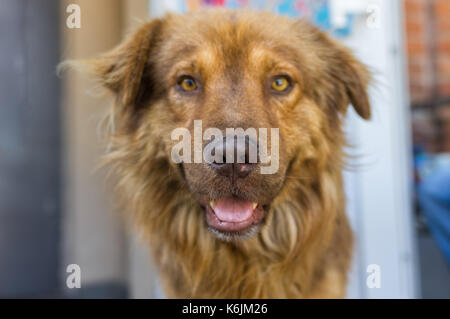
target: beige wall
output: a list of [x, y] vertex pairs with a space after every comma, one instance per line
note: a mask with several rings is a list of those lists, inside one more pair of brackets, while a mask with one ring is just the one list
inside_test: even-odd
[[[110, 98], [96, 96], [93, 82], [82, 75], [73, 71], [68, 71], [63, 74], [63, 81], [64, 165], [63, 169], [65, 189], [64, 193], [63, 252], [64, 256], [62, 265], [64, 277], [66, 264], [80, 264], [82, 277], [82, 287], [110, 282], [126, 284], [132, 297], [151, 297], [153, 289], [153, 273], [148, 262], [148, 254], [136, 238], [128, 239], [126, 228], [122, 218], [114, 208], [112, 197], [104, 179], [104, 171], [95, 169], [103, 150], [98, 131], [98, 123], [107, 106], [111, 102]], [[61, 7], [62, 39], [62, 59], [77, 59], [93, 57], [110, 49], [120, 42], [124, 33], [137, 26], [147, 16], [147, 0], [88, 0], [68, 1], [64, 0]], [[67, 16], [66, 7], [70, 3], [79, 4], [81, 9], [81, 29], [70, 29], [66, 27], [65, 22]]]

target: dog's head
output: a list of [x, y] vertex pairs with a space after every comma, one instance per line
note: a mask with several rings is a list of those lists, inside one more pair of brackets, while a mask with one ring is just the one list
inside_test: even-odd
[[153, 170], [165, 170], [159, 181], [164, 184], [164, 178], [181, 180], [185, 183], [173, 185], [173, 196], [177, 197], [177, 188], [182, 187], [203, 208], [206, 225], [221, 237], [243, 236], [257, 231], [271, 208], [286, 189], [299, 187], [302, 180], [308, 181], [313, 189], [315, 174], [340, 163], [343, 142], [341, 122], [348, 105], [352, 104], [358, 114], [366, 120], [371, 116], [366, 90], [370, 74], [349, 52], [320, 31], [307, 23], [266, 13], [236, 12], [218, 10], [185, 15], [169, 15], [146, 24], [117, 48], [94, 62], [94, 69], [102, 84], [114, 92], [118, 99], [114, 111], [118, 134], [125, 141], [117, 152], [128, 153], [127, 161], [140, 168], [142, 189], [146, 188], [146, 165], [156, 165], [155, 158], [161, 160]]

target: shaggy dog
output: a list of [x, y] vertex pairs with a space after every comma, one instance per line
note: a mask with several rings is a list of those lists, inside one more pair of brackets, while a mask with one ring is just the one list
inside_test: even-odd
[[[110, 146], [106, 158], [117, 178], [117, 188], [126, 210], [133, 213], [134, 220], [145, 233], [158, 267], [165, 293], [168, 297], [187, 298], [344, 298], [348, 271], [352, 253], [352, 232], [345, 213], [342, 174], [345, 141], [342, 125], [349, 103], [364, 120], [370, 118], [370, 106], [366, 91], [370, 73], [350, 52], [321, 31], [306, 22], [264, 13], [212, 10], [183, 15], [171, 14], [147, 23], [111, 52], [88, 62], [99, 82], [116, 96], [110, 116], [113, 128], [109, 138]], [[191, 163], [174, 161], [171, 155], [176, 142], [171, 137], [175, 128], [185, 128], [194, 135], [194, 120], [202, 120], [203, 129], [213, 127], [225, 132], [225, 128], [279, 128], [278, 170], [272, 174], [261, 174], [261, 162], [252, 163], [246, 158], [243, 163]], [[204, 148], [209, 140], [202, 139]]]

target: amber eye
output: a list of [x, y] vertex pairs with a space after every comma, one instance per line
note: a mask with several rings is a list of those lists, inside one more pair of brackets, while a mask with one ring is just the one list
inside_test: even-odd
[[273, 80], [271, 85], [272, 89], [278, 92], [283, 92], [287, 90], [290, 86], [290, 82], [287, 77], [283, 76], [278, 76], [280, 77], [277, 77]]
[[196, 90], [198, 87], [196, 81], [191, 77], [184, 77], [179, 81], [179, 85], [183, 91], [190, 92]]

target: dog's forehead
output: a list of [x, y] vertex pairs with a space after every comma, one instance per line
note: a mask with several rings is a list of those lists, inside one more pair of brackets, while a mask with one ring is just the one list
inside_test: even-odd
[[[212, 15], [188, 15], [171, 17], [167, 19], [166, 37], [160, 52], [166, 62], [166, 69], [171, 69], [178, 64], [201, 64], [204, 68], [213, 69], [217, 71], [226, 68], [237, 68], [246, 66], [275, 63], [277, 59], [287, 62], [297, 60], [297, 49], [295, 45], [295, 34], [292, 29], [295, 22], [288, 19], [272, 15], [239, 14], [227, 11]], [[279, 59], [281, 55], [284, 59]]]

